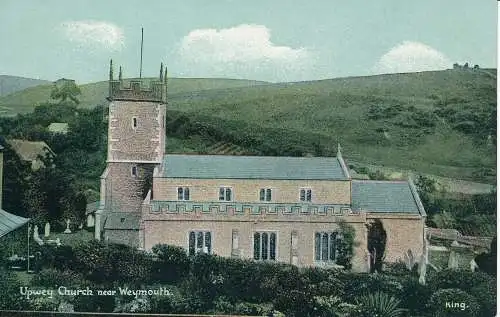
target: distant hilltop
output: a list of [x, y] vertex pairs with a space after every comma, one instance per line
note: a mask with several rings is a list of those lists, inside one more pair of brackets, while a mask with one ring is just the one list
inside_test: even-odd
[[3, 96], [32, 87], [42, 85], [51, 84], [51, 81], [36, 79], [20, 77], [16, 76], [4, 75], [0, 75], [0, 96]]

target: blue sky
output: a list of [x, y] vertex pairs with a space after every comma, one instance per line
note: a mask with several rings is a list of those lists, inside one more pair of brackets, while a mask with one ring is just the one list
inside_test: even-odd
[[115, 65], [123, 65], [125, 77], [138, 75], [141, 26], [145, 31], [143, 75], [154, 76], [158, 75], [160, 61], [166, 62], [171, 77], [212, 77], [241, 78], [272, 81], [294, 81], [449, 68], [454, 62], [478, 64], [482, 67], [496, 67], [497, 4], [492, 1], [462, 0], [381, 1], [299, 0], [150, 0], [146, 1], [130, 0], [121, 1], [109, 0], [66, 1], [60, 0], [2, 0], [0, 6], [0, 74], [55, 80], [62, 77], [72, 78], [81, 83], [105, 80], [107, 76], [109, 59], [113, 58]]

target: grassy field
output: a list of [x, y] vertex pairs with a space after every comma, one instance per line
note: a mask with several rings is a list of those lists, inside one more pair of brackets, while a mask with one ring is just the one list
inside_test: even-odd
[[[186, 117], [194, 124], [210, 125], [221, 131], [217, 137], [203, 135], [203, 129], [199, 134], [181, 136], [170, 133], [167, 142], [167, 151], [177, 153], [251, 154], [257, 151], [244, 143], [251, 137], [257, 143], [279, 144], [283, 148], [299, 146], [309, 151], [318, 142], [324, 155], [335, 155], [338, 141], [342, 146], [344, 157], [352, 162], [447, 177], [494, 184], [496, 180], [496, 148], [488, 138], [489, 129], [478, 137], [473, 133], [491, 118], [490, 111], [496, 107], [496, 79], [492, 70], [476, 71], [443, 71], [342, 78], [318, 81], [278, 84], [266, 84], [261, 82], [215, 79], [169, 79], [169, 111]], [[0, 110], [9, 108], [11, 112], [22, 112], [31, 111], [36, 103], [47, 101], [51, 86], [39, 86], [0, 98]], [[87, 107], [103, 103], [107, 90], [107, 82], [82, 85], [82, 106]], [[469, 132], [459, 124], [472, 126]]]
[[[53, 84], [32, 87], [1, 97], [0, 98], [0, 115], [9, 116], [19, 113], [25, 113], [33, 111], [36, 105], [50, 100], [50, 93], [53, 88]], [[167, 83], [169, 94], [184, 93], [194, 91], [200, 91], [212, 89], [219, 89], [235, 87], [252, 87], [250, 86], [265, 84], [266, 82], [248, 80], [230, 79], [176, 78], [170, 78]], [[93, 106], [106, 103], [106, 99], [108, 92], [108, 81], [79, 85], [82, 92], [80, 99], [82, 107], [93, 107]], [[143, 80], [146, 82], [154, 78], [148, 78]], [[125, 85], [128, 84], [126, 79]]]
[[[261, 134], [261, 139], [268, 135], [271, 142], [284, 138], [293, 138], [298, 142], [317, 139], [327, 148], [327, 154], [335, 155], [337, 142], [341, 143], [345, 157], [354, 161], [381, 166], [386, 166], [461, 179], [495, 183], [496, 149], [484, 140], [479, 140], [454, 129], [451, 123], [435, 115], [434, 111], [441, 103], [455, 111], [474, 112], [474, 108], [488, 107], [496, 101], [496, 80], [485, 73], [453, 71], [445, 71], [325, 80], [321, 81], [270, 85], [198, 92], [171, 95], [169, 109], [184, 113], [195, 120], [218, 119], [212, 124], [227, 125], [227, 130], [251, 130], [252, 135]], [[398, 108], [402, 109], [396, 116], [374, 119], [369, 116], [371, 108]], [[414, 113], [433, 120], [433, 126], [427, 127], [412, 123]]]

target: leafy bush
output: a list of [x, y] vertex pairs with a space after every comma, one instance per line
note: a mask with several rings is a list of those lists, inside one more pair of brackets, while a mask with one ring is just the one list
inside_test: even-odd
[[343, 221], [338, 221], [339, 232], [343, 238], [339, 242], [337, 248], [338, 253], [336, 262], [338, 265], [342, 265], [345, 269], [349, 270], [353, 267], [351, 262], [354, 252], [354, 247], [358, 246], [358, 243], [355, 242], [355, 229], [349, 224]]
[[179, 281], [187, 275], [189, 271], [189, 259], [184, 248], [176, 246], [164, 245], [155, 245], [152, 249], [152, 251], [155, 256], [155, 261], [153, 262], [154, 280], [159, 282], [168, 283]]
[[436, 317], [474, 317], [479, 316], [480, 307], [475, 298], [466, 292], [462, 290], [454, 288], [449, 288], [447, 289], [441, 289], [433, 293], [427, 305], [432, 315]]
[[44, 269], [34, 276], [32, 280], [32, 285], [41, 286], [49, 288], [56, 288], [60, 286], [73, 287], [78, 287], [82, 285], [83, 279], [81, 275], [75, 272], [71, 271], [61, 271], [54, 269]]
[[51, 298], [46, 296], [36, 296], [38, 297], [31, 298], [31, 299], [30, 303], [33, 310], [38, 311], [57, 311], [60, 303], [58, 298], [54, 297]]
[[27, 285], [22, 285], [13, 273], [0, 268], [0, 310], [30, 310], [29, 302], [24, 295], [21, 295], [20, 288]]
[[78, 312], [113, 312], [115, 308], [115, 296], [96, 296], [98, 295], [90, 296], [82, 295], [78, 295], [73, 298], [74, 310]]
[[470, 293], [475, 297], [481, 308], [479, 316], [495, 316], [496, 310], [496, 304], [497, 300], [496, 295], [497, 293], [496, 280], [486, 282], [482, 283], [470, 289]]
[[63, 245], [59, 246], [49, 245], [41, 245], [39, 251], [41, 254], [40, 260], [43, 267], [52, 268], [57, 269], [62, 271], [67, 270], [74, 269], [76, 262], [75, 254], [71, 246]]
[[372, 274], [364, 273], [349, 273], [343, 277], [345, 285], [345, 296], [346, 300], [355, 298], [361, 294], [367, 294], [375, 290], [387, 293], [396, 297], [400, 297], [403, 290], [403, 286], [401, 283], [400, 278], [386, 274], [376, 273]]
[[383, 317], [397, 317], [402, 315], [404, 311], [403, 309], [399, 308], [400, 301], [394, 297], [387, 294], [383, 292], [377, 291], [379, 292], [364, 295], [356, 299], [357, 304], [361, 307], [361, 313], [357, 316], [370, 317], [376, 316]]
[[492, 282], [493, 278], [487, 274], [482, 272], [473, 272], [466, 270], [458, 270], [447, 269], [437, 272], [431, 271], [427, 279], [429, 288], [433, 291], [436, 291], [440, 289], [452, 289], [450, 288], [465, 290], [463, 291], [469, 292], [473, 288], [477, 286], [482, 285], [485, 283]]
[[427, 303], [429, 299], [431, 294], [432, 294], [428, 286], [420, 284], [418, 277], [408, 276], [406, 277], [402, 277], [401, 282], [403, 288], [402, 289], [400, 298], [401, 300], [401, 306], [409, 310], [412, 315], [418, 315], [426, 312], [424, 305], [424, 303]]

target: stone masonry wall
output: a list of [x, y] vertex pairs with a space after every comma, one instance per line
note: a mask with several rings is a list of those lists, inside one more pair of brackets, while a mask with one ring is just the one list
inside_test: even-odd
[[[156, 164], [115, 163], [108, 163], [109, 172], [106, 181], [107, 192], [106, 203], [107, 207], [114, 211], [133, 212], [140, 212], [142, 203], [147, 192], [143, 189], [148, 186], [148, 179], [152, 179], [153, 170]], [[132, 176], [132, 167], [137, 165], [137, 177]]]
[[[234, 230], [238, 232], [239, 255], [244, 258], [253, 258], [253, 232], [258, 231], [272, 231], [277, 233], [277, 260], [286, 263], [293, 263], [293, 255], [297, 256], [296, 266], [313, 266], [321, 264], [315, 263], [314, 252], [315, 247], [314, 238], [316, 232], [338, 230], [338, 220], [342, 219], [355, 229], [355, 247], [352, 265], [354, 271], [364, 272], [368, 270], [367, 234], [366, 225], [367, 217], [361, 214], [353, 216], [335, 217], [331, 218], [311, 215], [297, 219], [276, 215], [272, 217], [265, 217], [246, 215], [238, 217], [214, 215], [206, 216], [189, 213], [189, 215], [152, 213], [145, 209], [143, 213], [144, 225], [144, 249], [149, 250], [158, 243], [170, 244], [188, 248], [188, 235], [190, 231], [211, 231], [213, 253], [223, 256], [230, 257], [233, 251], [232, 238]], [[423, 247], [423, 230], [424, 220], [414, 215], [400, 215], [399, 220], [392, 215], [376, 215], [382, 222], [387, 233], [386, 261], [392, 262], [404, 259], [404, 254], [410, 249], [418, 260]], [[297, 236], [297, 248], [293, 252], [291, 245], [293, 231]]]
[[424, 242], [424, 234], [425, 218], [416, 218], [410, 219], [401, 217], [399, 218], [387, 216], [377, 217], [380, 219], [387, 234], [386, 248], [385, 253], [385, 261], [390, 262], [395, 262], [399, 260], [404, 260], [405, 253], [409, 250], [411, 250], [414, 257], [419, 260], [422, 253]]
[[298, 180], [252, 180], [246, 179], [242, 180], [232, 179], [185, 179], [163, 178], [154, 178], [153, 193], [154, 200], [167, 200], [174, 201], [178, 199], [177, 194], [177, 187], [189, 187], [190, 191], [190, 200], [200, 202], [219, 201], [219, 188], [223, 186], [232, 187], [233, 201], [240, 202], [251, 202], [258, 203], [260, 198], [260, 188], [272, 188], [272, 202], [279, 203], [289, 203], [300, 202], [300, 188], [312, 188], [312, 204], [350, 204], [351, 200], [350, 185], [349, 181], [320, 181]]
[[[108, 155], [108, 161], [122, 160], [141, 161], [152, 161], [159, 162], [163, 159], [165, 144], [165, 113], [166, 105], [152, 102], [114, 101], [109, 105]], [[133, 127], [133, 118], [137, 119], [137, 127]]]
[[105, 233], [104, 234], [104, 241], [107, 241], [111, 243], [115, 243], [124, 244], [135, 247], [139, 247], [139, 230], [119, 230], [113, 229], [115, 230], [106, 229]]

